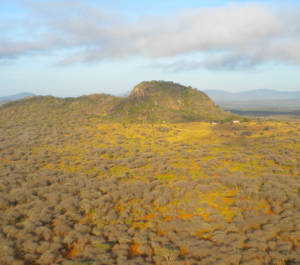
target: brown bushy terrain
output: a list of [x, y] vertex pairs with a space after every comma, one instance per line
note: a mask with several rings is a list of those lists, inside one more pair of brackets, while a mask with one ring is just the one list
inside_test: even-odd
[[22, 100], [5, 104], [1, 109], [0, 118], [0, 126], [9, 126], [11, 122], [14, 124], [31, 125], [33, 122], [38, 123], [42, 122], [51, 125], [60, 121], [64, 124], [65, 120], [76, 122], [96, 118], [103, 121], [110, 122], [131, 122], [136, 123], [171, 122], [212, 121], [231, 120], [237, 116], [224, 111], [214, 104], [214, 103], [207, 95], [200, 91], [195, 89], [171, 82], [159, 81], [151, 81], [149, 82], [143, 82], [136, 86], [128, 97], [122, 98], [104, 94], [99, 94], [84, 96], [77, 98], [58, 98], [51, 96], [39, 96], [29, 97]]
[[[210, 264], [246, 265], [259, 264], [294, 265], [300, 263], [300, 124], [293, 122], [264, 121], [260, 120], [240, 123], [225, 122], [214, 124], [207, 122], [181, 123], [129, 123], [105, 122], [96, 115], [80, 115], [75, 106], [70, 109], [70, 118], [59, 108], [54, 109], [47, 115], [34, 112], [38, 99], [32, 98], [32, 104], [14, 103], [0, 110], [0, 264], [31, 265], [63, 264], [78, 265], [105, 264], [168, 264], [177, 265]], [[105, 103], [115, 99], [107, 95]], [[94, 106], [86, 104], [85, 109]]]

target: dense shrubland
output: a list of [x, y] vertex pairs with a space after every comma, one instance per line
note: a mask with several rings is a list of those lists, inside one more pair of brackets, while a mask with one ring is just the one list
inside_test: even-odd
[[237, 124], [228, 123], [213, 125], [205, 123], [171, 124], [112, 124], [100, 123], [94, 116], [89, 122], [58, 120], [51, 123], [12, 124], [0, 127], [0, 264], [71, 264], [190, 264], [277, 264], [300, 264], [300, 124], [289, 122], [255, 121]]
[[83, 96], [76, 98], [58, 98], [51, 96], [38, 96], [26, 98], [22, 100], [8, 103], [0, 107], [0, 127], [8, 127], [18, 125], [23, 126], [43, 124], [52, 127], [59, 124], [60, 128], [66, 121], [70, 124], [76, 126], [79, 119], [81, 123], [88, 124], [93, 120], [98, 120], [113, 122], [138, 123], [165, 122], [172, 123], [198, 121], [228, 121], [239, 118], [239, 116], [222, 110], [204, 93], [196, 89], [171, 82], [157, 81], [141, 82], [136, 86], [128, 97], [119, 97], [103, 94], [98, 94]]

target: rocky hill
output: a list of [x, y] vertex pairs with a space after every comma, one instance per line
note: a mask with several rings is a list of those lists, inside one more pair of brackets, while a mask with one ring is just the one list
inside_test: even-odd
[[12, 122], [26, 123], [45, 122], [75, 122], [85, 120], [87, 122], [94, 118], [101, 119], [105, 121], [130, 122], [183, 122], [207, 120], [224, 120], [229, 118], [231, 114], [225, 112], [217, 106], [214, 103], [207, 95], [200, 91], [195, 89], [171, 82], [159, 81], [153, 81], [149, 82], [142, 82], [133, 89], [129, 96], [124, 98], [103, 94], [99, 94], [84, 96], [77, 98], [58, 98], [50, 96], [40, 96], [27, 98], [19, 101], [8, 103], [1, 107], [0, 112], [0, 124], [6, 124]]
[[159, 81], [153, 81], [149, 82], [142, 82], [134, 88], [128, 97], [123, 99], [116, 108], [116, 112], [112, 115], [118, 119], [124, 119], [132, 121], [159, 122], [183, 122], [205, 120], [221, 120], [226, 118], [229, 115], [214, 104], [214, 103], [207, 95], [200, 91], [195, 89], [171, 82]]

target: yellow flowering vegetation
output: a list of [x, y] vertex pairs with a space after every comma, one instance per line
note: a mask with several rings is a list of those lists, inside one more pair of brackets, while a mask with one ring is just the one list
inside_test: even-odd
[[296, 122], [265, 120], [254, 120], [234, 124], [230, 121], [213, 124], [208, 122], [172, 123], [118, 123], [106, 122], [91, 116], [87, 122], [68, 122], [63, 126], [52, 124], [25, 126], [0, 126], [0, 264], [204, 264], [299, 264], [300, 260], [300, 214], [300, 124]]

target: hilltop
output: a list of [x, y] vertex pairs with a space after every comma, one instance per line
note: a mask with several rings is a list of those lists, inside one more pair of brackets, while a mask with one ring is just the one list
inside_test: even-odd
[[134, 87], [134, 88], [128, 97], [118, 97], [105, 94], [99, 94], [84, 96], [77, 98], [58, 98], [51, 96], [37, 96], [28, 98], [18, 101], [5, 104], [0, 111], [0, 123], [18, 122], [22, 123], [43, 122], [59, 121], [64, 122], [69, 121], [88, 120], [95, 118], [105, 121], [128, 122], [179, 122], [221, 120], [229, 119], [230, 114], [225, 112], [217, 106], [214, 103], [205, 93], [195, 89], [171, 82], [159, 81], [151, 81], [149, 82], [143, 82]]
[[165, 121], [168, 122], [182, 122], [206, 120], [221, 120], [226, 118], [229, 115], [215, 105], [213, 101], [205, 94], [201, 91], [172, 82], [158, 81], [153, 81], [149, 82], [143, 82], [134, 87], [134, 88], [128, 97], [123, 99], [116, 107], [116, 112], [112, 115], [118, 119], [124, 119], [132, 121], [159, 122]]

